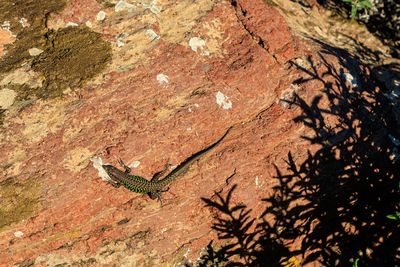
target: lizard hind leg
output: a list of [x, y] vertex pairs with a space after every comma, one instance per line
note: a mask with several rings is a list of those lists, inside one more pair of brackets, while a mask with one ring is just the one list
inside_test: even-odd
[[164, 166], [163, 170], [160, 171], [154, 174], [151, 180], [151, 182], [157, 182], [160, 178], [161, 177], [168, 171], [170, 166], [172, 165], [168, 163]]
[[157, 191], [155, 192], [149, 192], [148, 194], [150, 198], [154, 200], [155, 199], [157, 199], [160, 203], [162, 207], [163, 202], [162, 204], [162, 200], [161, 195], [162, 191]]

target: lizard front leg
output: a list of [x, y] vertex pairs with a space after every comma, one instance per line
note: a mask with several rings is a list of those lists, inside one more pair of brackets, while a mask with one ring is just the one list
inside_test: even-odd
[[122, 185], [118, 182], [113, 180], [109, 180], [111, 181], [108, 181], [113, 187], [118, 188]]
[[125, 173], [129, 174], [131, 172], [131, 168], [126, 165], [122, 160], [120, 157], [118, 160], [118, 162], [121, 166], [122, 167], [124, 168], [125, 172]]

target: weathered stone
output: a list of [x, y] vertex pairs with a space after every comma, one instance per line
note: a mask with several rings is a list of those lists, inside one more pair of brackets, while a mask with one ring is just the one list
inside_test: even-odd
[[[301, 9], [285, 8], [288, 3], [254, 0], [222, 1], [147, 1], [146, 5], [133, 1], [86, 1], [70, 0], [58, 14], [51, 13], [47, 22], [55, 42], [63, 36], [95, 36], [74, 50], [65, 42], [60, 50], [48, 46], [33, 65], [34, 73], [43, 73], [45, 87], [50, 84], [61, 92], [56, 98], [36, 99], [28, 104], [18, 99], [13, 105], [22, 107], [4, 115], [3, 128], [0, 132], [0, 175], [0, 201], [5, 201], [8, 209], [1, 210], [4, 218], [0, 225], [0, 265], [27, 264], [42, 266], [71, 265], [163, 266], [195, 261], [215, 234], [209, 229], [216, 213], [203, 205], [201, 197], [211, 198], [234, 184], [240, 184], [233, 199], [234, 203], [246, 203], [256, 214], [263, 209], [261, 200], [273, 190], [277, 166], [284, 169], [288, 151], [292, 151], [295, 160], [304, 158], [317, 148], [300, 137], [310, 132], [301, 124], [292, 120], [302, 113], [298, 107], [287, 109], [279, 104], [282, 98], [292, 102], [298, 94], [309, 102], [322, 91], [319, 81], [312, 81], [303, 86], [295, 82], [309, 77], [293, 66], [297, 63], [309, 73], [314, 70], [321, 75], [327, 70], [319, 56], [322, 49], [317, 40], [301, 38], [305, 31], [314, 34], [314, 25], [299, 30], [289, 12], [305, 12]], [[189, 171], [172, 183], [168, 192], [164, 193], [163, 204], [121, 188], [115, 188], [103, 181], [98, 169], [99, 161], [90, 161], [95, 155], [104, 162], [116, 165], [118, 157], [134, 168], [133, 173], [149, 178], [167, 163], [177, 165], [219, 138], [229, 127], [233, 127], [224, 141], [191, 167]], [[110, 56], [101, 57], [103, 65], [83, 77], [76, 70], [64, 56], [74, 51], [88, 64], [92, 45], [101, 53], [112, 49]], [[62, 28], [70, 21], [81, 24], [91, 21], [92, 28]], [[1, 80], [19, 70], [20, 66], [6, 69], [0, 75]], [[339, 69], [340, 63], [337, 57], [330, 55], [325, 59]], [[101, 9], [108, 15], [100, 24], [95, 18]], [[160, 38], [149, 38], [149, 30], [153, 31]], [[30, 66], [31, 58], [24, 57], [21, 61]], [[323, 107], [329, 101], [324, 97], [320, 103]], [[124, 46], [107, 45], [117, 43], [119, 38]], [[329, 27], [321, 24], [322, 33]], [[333, 126], [336, 118], [328, 118]], [[12, 214], [13, 206], [20, 214]], [[7, 79], [7, 86], [16, 85]], [[101, 46], [95, 46], [101, 36]], [[82, 73], [95, 66], [87, 66]], [[327, 140], [333, 143], [341, 140]], [[299, 240], [292, 247], [299, 246]]]

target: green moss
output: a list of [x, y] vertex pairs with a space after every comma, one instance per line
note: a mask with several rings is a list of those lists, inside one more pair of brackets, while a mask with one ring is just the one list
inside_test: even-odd
[[176, 254], [170, 264], [172, 265], [170, 266], [185, 266], [186, 262], [187, 264], [187, 259], [185, 258], [185, 254], [186, 254], [188, 249], [184, 246], [182, 246], [177, 252], [176, 250]]
[[[47, 20], [50, 13], [61, 11], [64, 7], [67, 0], [0, 0], [0, 22], [6, 21], [10, 22], [10, 28], [13, 33], [17, 35], [17, 41], [12, 44], [6, 46], [6, 54], [0, 61], [0, 74], [6, 72], [10, 71], [21, 66], [21, 64], [30, 59], [30, 56], [28, 50], [33, 47], [44, 49], [46, 44]], [[19, 21], [23, 18], [26, 19], [29, 26], [24, 28]]]
[[114, 7], [115, 5], [114, 1], [115, 2], [117, 1], [103, 0], [96, 0], [97, 2], [101, 4], [106, 8]]
[[264, 3], [270, 6], [277, 7], [278, 5], [272, 0], [264, 0]]
[[66, 0], [0, 0], [0, 21], [8, 20], [12, 25], [13, 32], [15, 28], [22, 28], [22, 26], [19, 22], [20, 18], [25, 18], [29, 24], [40, 21], [44, 24], [47, 22], [42, 20], [47, 18], [50, 13], [57, 12], [63, 9], [66, 4]]
[[[0, 0], [0, 21], [10, 21], [11, 31], [17, 35], [17, 40], [12, 44], [6, 46], [6, 53], [0, 60], [0, 77], [4, 74], [20, 67], [24, 64], [30, 64], [33, 70], [42, 74], [45, 79], [41, 88], [31, 88], [26, 85], [18, 86], [14, 88], [19, 94], [17, 99], [25, 99], [31, 96], [43, 98], [60, 96], [65, 89], [80, 86], [84, 81], [93, 77], [104, 69], [106, 65], [111, 59], [111, 45], [102, 39], [100, 34], [92, 31], [86, 27], [68, 27], [56, 31], [47, 29], [47, 21], [50, 13], [62, 11], [67, 0]], [[38, 48], [44, 51], [39, 55], [33, 58], [28, 52], [30, 48]], [[23, 28], [19, 20], [25, 17], [29, 26]]]
[[40, 91], [41, 88], [32, 88], [30, 87], [26, 84], [9, 84], [11, 85], [7, 85], [7, 88], [11, 90], [13, 90], [18, 93], [17, 94], [16, 101], [23, 100], [29, 98], [30, 95], [35, 95], [35, 91]]
[[5, 118], [5, 111], [7, 110], [3, 109], [0, 108], [0, 127], [3, 126], [4, 116]]
[[92, 31], [86, 27], [67, 27], [55, 32], [49, 32], [48, 37], [50, 45], [45, 51], [35, 58], [32, 64], [32, 69], [43, 74], [45, 78], [44, 84], [40, 91], [35, 93], [40, 97], [53, 97], [61, 95], [63, 90], [69, 87], [72, 88], [79, 86], [86, 80], [91, 78], [102, 71], [111, 59], [111, 48], [110, 44], [102, 39], [100, 34]]
[[19, 181], [14, 178], [9, 178], [0, 183], [0, 229], [8, 225], [21, 221], [21, 220], [30, 217], [34, 213], [40, 209], [40, 198], [41, 186], [38, 179], [30, 179], [22, 181]]

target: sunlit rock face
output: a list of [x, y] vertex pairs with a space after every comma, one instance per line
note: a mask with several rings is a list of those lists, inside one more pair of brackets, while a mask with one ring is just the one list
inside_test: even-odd
[[[283, 1], [242, 0], [238, 1], [146, 0], [30, 0], [22, 1], [0, 0], [0, 266], [201, 266], [215, 250], [220, 262], [237, 261], [248, 266], [297, 266], [308, 260], [316, 266], [350, 265], [357, 255], [383, 255], [377, 246], [393, 241], [385, 214], [391, 212], [394, 204], [389, 201], [397, 191], [392, 186], [399, 148], [399, 127], [390, 127], [395, 119], [391, 105], [383, 105], [385, 99], [397, 99], [396, 91], [386, 90], [371, 77], [370, 69], [355, 59], [354, 54], [370, 55], [349, 39], [364, 36], [363, 42], [386, 54], [387, 48], [354, 24], [330, 20], [314, 1]], [[223, 140], [172, 182], [162, 196], [162, 203], [120, 187], [113, 187], [103, 165], [111, 164], [122, 170], [118, 163], [121, 158], [134, 174], [149, 179], [169, 165], [173, 169], [220, 138], [230, 129]], [[225, 253], [235, 239], [220, 234], [236, 226], [235, 234], [247, 237], [240, 245], [257, 245], [243, 257], [235, 250]], [[226, 228], [216, 226], [219, 218], [231, 212], [235, 221]], [[389, 262], [364, 262], [360, 260], [360, 266], [395, 266]], [[356, 177], [356, 186], [348, 186], [349, 176]], [[246, 226], [246, 217], [255, 221]], [[361, 240], [360, 232], [369, 233]], [[227, 199], [223, 205], [213, 205]]]

